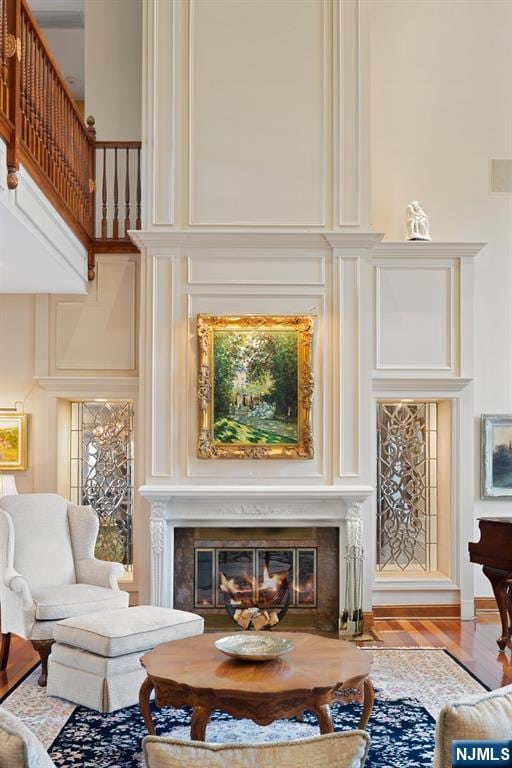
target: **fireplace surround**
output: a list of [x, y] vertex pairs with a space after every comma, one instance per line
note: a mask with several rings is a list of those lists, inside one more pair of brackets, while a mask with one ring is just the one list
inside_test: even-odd
[[[371, 486], [317, 488], [313, 487], [267, 486], [231, 486], [173, 487], [143, 486], [140, 493], [151, 502], [150, 524], [151, 540], [151, 604], [202, 611], [194, 603], [194, 547], [218, 551], [224, 549], [251, 550], [254, 556], [257, 552], [292, 550], [295, 564], [300, 550], [318, 550], [318, 544], [330, 540], [328, 547], [336, 553], [330, 566], [323, 555], [317, 559], [317, 576], [320, 583], [337, 581], [326, 603], [330, 606], [324, 611], [324, 606], [292, 606], [289, 611], [291, 624], [334, 630], [344, 609], [344, 559], [348, 548], [363, 547], [363, 502], [373, 494]], [[218, 605], [202, 609], [217, 617], [226, 613]], [[266, 538], [261, 535], [265, 529], [274, 529], [274, 533]], [[230, 534], [218, 539], [220, 526]], [[311, 529], [310, 539], [302, 538], [305, 529]], [[317, 590], [317, 600], [322, 603], [322, 592]], [[301, 620], [292, 618], [304, 612]], [[188, 539], [186, 556], [183, 543]], [[367, 574], [370, 585], [374, 574]]]

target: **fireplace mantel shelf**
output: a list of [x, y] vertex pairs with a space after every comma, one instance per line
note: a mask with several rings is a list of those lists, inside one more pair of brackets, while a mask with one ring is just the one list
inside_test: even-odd
[[374, 489], [371, 485], [343, 486], [284, 486], [274, 485], [212, 486], [144, 485], [139, 488], [140, 495], [151, 501], [168, 501], [173, 499], [197, 501], [215, 499], [278, 499], [287, 500], [300, 499], [333, 500], [337, 499], [356, 500], [363, 501], [374, 493]]

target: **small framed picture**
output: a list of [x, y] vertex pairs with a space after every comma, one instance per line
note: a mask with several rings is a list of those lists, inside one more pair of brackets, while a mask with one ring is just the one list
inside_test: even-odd
[[503, 498], [512, 497], [512, 415], [481, 415], [482, 466], [481, 470], [482, 478], [482, 485], [481, 494], [482, 498]]
[[27, 414], [14, 413], [0, 413], [0, 470], [4, 471], [25, 470], [27, 467]]

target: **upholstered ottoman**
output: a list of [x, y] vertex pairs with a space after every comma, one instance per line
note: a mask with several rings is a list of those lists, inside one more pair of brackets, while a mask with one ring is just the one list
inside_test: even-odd
[[166, 642], [201, 634], [204, 628], [203, 618], [193, 613], [152, 606], [138, 606], [88, 614], [59, 621], [54, 627], [54, 642], [49, 660], [47, 695], [60, 697], [101, 712], [111, 712], [137, 703], [140, 687], [146, 676], [145, 670], [141, 667], [139, 659], [146, 651]]

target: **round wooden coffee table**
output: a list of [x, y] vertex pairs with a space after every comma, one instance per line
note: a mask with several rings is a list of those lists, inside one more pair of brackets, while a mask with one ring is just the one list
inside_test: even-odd
[[140, 661], [147, 671], [147, 677], [141, 687], [139, 699], [140, 707], [148, 732], [155, 734], [150, 708], [150, 694], [154, 689], [156, 707], [191, 707], [193, 711], [191, 722], [191, 739], [204, 741], [207, 723], [214, 709], [221, 709], [236, 718], [248, 718], [261, 725], [267, 725], [277, 719], [298, 716], [308, 709], [317, 717], [321, 734], [334, 732], [329, 705], [335, 701], [363, 703], [359, 727], [364, 730], [371, 714], [374, 698], [373, 686], [368, 676], [372, 659], [371, 653], [360, 651], [354, 644], [310, 634], [277, 632], [273, 634], [293, 640], [294, 649], [279, 659], [266, 662], [239, 661], [227, 657], [215, 648], [214, 641], [228, 633], [211, 633], [163, 644], [143, 656]]

